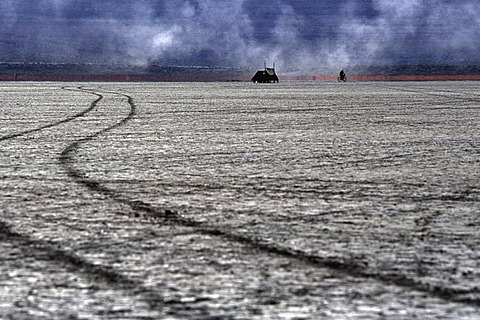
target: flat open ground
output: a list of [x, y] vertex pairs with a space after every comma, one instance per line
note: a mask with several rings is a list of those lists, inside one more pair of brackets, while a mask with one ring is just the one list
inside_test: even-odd
[[244, 83], [0, 83], [0, 319], [480, 319], [480, 82], [298, 82], [263, 85]]

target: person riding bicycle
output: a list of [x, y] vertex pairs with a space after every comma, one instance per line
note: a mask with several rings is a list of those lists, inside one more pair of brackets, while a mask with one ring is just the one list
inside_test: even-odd
[[343, 81], [345, 79], [346, 75], [343, 69], [342, 69], [339, 74], [339, 79]]

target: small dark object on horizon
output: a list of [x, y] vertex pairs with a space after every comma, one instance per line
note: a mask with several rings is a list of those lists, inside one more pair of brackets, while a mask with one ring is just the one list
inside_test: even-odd
[[256, 74], [252, 77], [251, 81], [255, 83], [278, 83], [279, 81], [278, 77], [276, 74], [275, 70], [275, 66], [274, 64], [272, 68], [267, 68], [265, 64], [264, 70], [260, 70], [256, 72]]

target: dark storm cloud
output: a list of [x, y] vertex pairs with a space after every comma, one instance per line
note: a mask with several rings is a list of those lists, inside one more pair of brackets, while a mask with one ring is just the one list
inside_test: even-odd
[[82, 62], [139, 64], [154, 62], [165, 64], [244, 65], [262, 65], [263, 61], [276, 62], [278, 66], [310, 71], [364, 64], [409, 63], [471, 63], [480, 61], [476, 54], [480, 48], [479, 20], [480, 4], [475, 0], [398, 0], [329, 1], [307, 0], [303, 1], [285, 0], [260, 1], [254, 0], [171, 0], [167, 1], [139, 0], [70, 1], [66, 0], [2, 0], [0, 7], [0, 60], [8, 61]]

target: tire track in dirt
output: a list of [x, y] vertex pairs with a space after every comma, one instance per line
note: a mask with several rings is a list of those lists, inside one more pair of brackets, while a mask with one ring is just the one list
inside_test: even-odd
[[[0, 220], [0, 241], [11, 243], [18, 247], [23, 247], [30, 256], [39, 256], [39, 260], [47, 256], [49, 260], [64, 266], [72, 272], [84, 274], [93, 279], [125, 291], [134, 290], [138, 290], [149, 293], [149, 299], [146, 299], [149, 304], [158, 301], [164, 300], [154, 292], [150, 292], [134, 281], [110, 269], [100, 266], [91, 263], [72, 252], [69, 252], [61, 249], [55, 244], [33, 239], [29, 236], [15, 231], [4, 221]], [[15, 139], [33, 133], [58, 126], [75, 120], [91, 112], [104, 97], [103, 95], [95, 92], [84, 90], [79, 87], [75, 89], [71, 88], [62, 87], [63, 90], [84, 92], [97, 96], [95, 100], [91, 102], [90, 106], [82, 111], [70, 117], [35, 128], [7, 135], [0, 137], [0, 142]], [[153, 310], [162, 310], [157, 305], [153, 305]]]
[[[27, 235], [15, 231], [6, 223], [0, 220], [0, 241], [8, 242], [25, 251], [25, 259], [32, 258], [43, 261], [47, 258], [49, 262], [58, 264], [61, 268], [84, 277], [89, 280], [105, 285], [112, 289], [121, 291], [127, 296], [141, 298], [140, 300], [146, 303], [152, 311], [164, 312], [168, 304], [169, 312], [181, 311], [185, 309], [185, 304], [178, 302], [174, 303], [166, 301], [161, 294], [146, 287], [141, 283], [119, 273], [112, 268], [92, 263], [80, 256], [72, 252], [60, 248], [58, 244], [31, 238]], [[158, 319], [155, 317], [153, 318], [145, 317], [145, 319]]]
[[[48, 242], [34, 239], [28, 235], [17, 232], [10, 225], [4, 221], [0, 219], [0, 241], [13, 244], [17, 247], [24, 248], [30, 257], [41, 260], [45, 259], [45, 255], [52, 262], [61, 265], [71, 272], [82, 274], [88, 278], [102, 283], [126, 292], [130, 295], [140, 296], [144, 297], [145, 302], [150, 306], [152, 310], [160, 311], [164, 310], [164, 298], [157, 293], [146, 288], [141, 284], [117, 272], [110, 268], [94, 264], [72, 252], [59, 248], [58, 244]], [[80, 87], [75, 89], [71, 88], [62, 87], [63, 90], [74, 91], [78, 91], [91, 94], [97, 96], [95, 100], [91, 102], [90, 106], [82, 111], [70, 117], [35, 128], [12, 134], [7, 135], [0, 137], [0, 142], [13, 139], [54, 127], [73, 121], [84, 116], [93, 110], [104, 97], [102, 94], [88, 90], [85, 90]], [[175, 309], [175, 305], [169, 304], [169, 309]], [[177, 309], [182, 310], [184, 307], [180, 305]]]
[[50, 260], [66, 266], [66, 268], [72, 271], [76, 271], [84, 269], [90, 271], [89, 274], [95, 275], [104, 282], [115, 284], [121, 284], [124, 289], [129, 289], [133, 288], [133, 281], [120, 275], [119, 274], [90, 263], [73, 253], [69, 253], [59, 248], [56, 244], [34, 239], [24, 234], [14, 231], [13, 228], [3, 221], [0, 221], [0, 241], [7, 241], [15, 244], [16, 247], [24, 248], [30, 258], [33, 254], [34, 258], [39, 253], [45, 254]]
[[[11, 134], [0, 137], [0, 142], [20, 137], [29, 134], [41, 131], [45, 129], [51, 128], [66, 123], [70, 122], [83, 116], [95, 108], [99, 101], [103, 99], [103, 96], [97, 93], [88, 92], [98, 97], [92, 102], [88, 108], [70, 117], [54, 122], [35, 128], [16, 133]], [[87, 92], [80, 89], [82, 88], [73, 89], [71, 88], [62, 87], [63, 90], [76, 91]]]
[[128, 205], [136, 212], [143, 212], [143, 215], [156, 219], [157, 223], [179, 225], [193, 228], [196, 232], [206, 235], [218, 237], [235, 242], [240, 243], [257, 251], [261, 251], [302, 262], [318, 268], [327, 268], [338, 273], [359, 278], [373, 279], [387, 285], [393, 285], [410, 290], [422, 292], [436, 298], [440, 298], [446, 301], [463, 303], [469, 305], [480, 306], [480, 300], [471, 296], [479, 293], [479, 289], [467, 290], [444, 287], [427, 283], [422, 283], [402, 274], [388, 273], [375, 273], [369, 272], [368, 266], [355, 262], [348, 258], [342, 258], [334, 259], [306, 253], [302, 251], [282, 246], [259, 237], [240, 234], [189, 218], [182, 215], [182, 209], [155, 207], [148, 203], [132, 199], [116, 190], [108, 188], [99, 182], [88, 178], [86, 174], [75, 168], [75, 152], [83, 144], [87, 143], [100, 135], [105, 134], [124, 125], [136, 115], [137, 109], [132, 97], [126, 94], [115, 92], [108, 93], [121, 95], [127, 98], [130, 106], [130, 112], [127, 116], [117, 123], [96, 133], [74, 142], [62, 151], [59, 158], [60, 162], [72, 179], [93, 191], [101, 193], [120, 203]]

